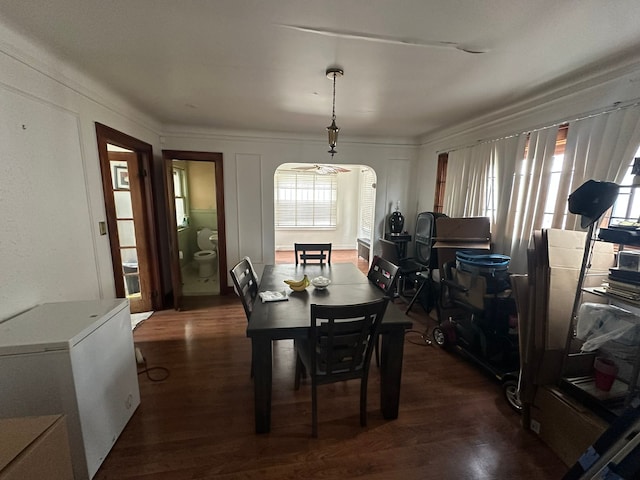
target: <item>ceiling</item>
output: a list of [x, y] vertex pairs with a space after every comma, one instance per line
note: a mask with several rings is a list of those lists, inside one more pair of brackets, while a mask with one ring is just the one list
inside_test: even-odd
[[231, 130], [322, 134], [331, 121], [332, 83], [325, 75], [326, 68], [335, 64], [343, 68], [344, 76], [336, 81], [336, 117], [342, 136], [411, 137], [436, 131], [491, 112], [619, 61], [631, 59], [640, 52], [640, 3], [636, 0], [329, 0], [1, 0], [0, 19], [104, 83], [163, 124]]

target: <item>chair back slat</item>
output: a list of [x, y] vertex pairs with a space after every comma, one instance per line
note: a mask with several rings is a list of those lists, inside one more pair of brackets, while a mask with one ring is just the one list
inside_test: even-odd
[[379, 300], [361, 304], [337, 306], [312, 304], [311, 309], [311, 319], [310, 342], [316, 355], [311, 354], [311, 371], [317, 375], [318, 383], [328, 383], [335, 380], [334, 376], [338, 375], [342, 378], [358, 378], [367, 374], [372, 352], [372, 348], [389, 299], [385, 297]]
[[255, 301], [258, 295], [258, 280], [256, 277], [255, 271], [248, 256], [244, 258], [229, 271], [235, 287], [235, 290], [242, 302], [247, 319], [249, 320]]
[[331, 263], [331, 257], [332, 243], [294, 243], [295, 257], [296, 266], [301, 263], [305, 265], [308, 263], [329, 264]]
[[372, 283], [382, 290], [384, 294], [390, 294], [394, 287], [397, 279], [399, 268], [398, 266], [385, 259], [378, 256], [374, 256], [367, 277]]

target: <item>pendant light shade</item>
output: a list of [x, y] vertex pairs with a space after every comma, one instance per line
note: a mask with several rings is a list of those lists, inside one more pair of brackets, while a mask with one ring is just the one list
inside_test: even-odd
[[336, 80], [337, 77], [342, 77], [344, 73], [342, 69], [337, 67], [331, 67], [326, 70], [326, 74], [328, 78], [333, 80], [333, 91], [332, 114], [332, 120], [330, 125], [326, 127], [328, 135], [328, 141], [330, 148], [329, 152], [332, 157], [337, 153], [335, 148], [337, 144], [338, 135], [340, 128], [336, 125], [335, 104]]

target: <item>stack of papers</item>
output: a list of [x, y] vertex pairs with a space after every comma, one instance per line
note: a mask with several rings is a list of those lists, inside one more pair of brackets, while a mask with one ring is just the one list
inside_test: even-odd
[[282, 291], [283, 292], [269, 291], [259, 292], [260, 299], [261, 298], [263, 303], [267, 302], [280, 301], [284, 301], [288, 300], [286, 292]]

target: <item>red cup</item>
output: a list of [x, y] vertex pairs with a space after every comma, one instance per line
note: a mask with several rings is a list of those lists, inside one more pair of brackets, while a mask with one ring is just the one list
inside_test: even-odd
[[611, 388], [616, 378], [618, 371], [618, 367], [612, 360], [601, 357], [597, 357], [594, 362], [595, 376], [595, 384], [597, 389], [604, 391], [610, 391]]

